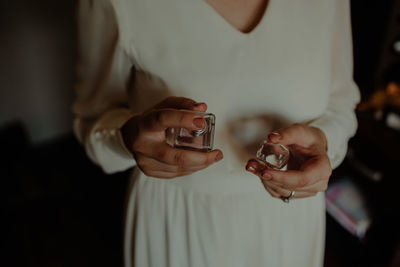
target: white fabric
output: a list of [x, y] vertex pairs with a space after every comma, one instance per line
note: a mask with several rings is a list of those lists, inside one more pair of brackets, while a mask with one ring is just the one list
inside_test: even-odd
[[[325, 131], [328, 142], [328, 152], [333, 168], [340, 164], [345, 154], [348, 139], [354, 134], [356, 127], [354, 108], [360, 97], [352, 79], [352, 60], [349, 4], [347, 0], [303, 0], [297, 1], [271, 0], [266, 13], [259, 25], [249, 34], [239, 33], [203, 0], [192, 1], [174, 0], [81, 0], [79, 11], [80, 39], [80, 59], [78, 69], [77, 97], [73, 109], [76, 115], [75, 130], [92, 160], [109, 173], [135, 166], [135, 161], [126, 150], [119, 134], [114, 134], [133, 114], [145, 110], [169, 95], [183, 96], [207, 103], [209, 111], [216, 115], [215, 146], [222, 149], [225, 157], [222, 161], [192, 175], [168, 180], [147, 177], [135, 167], [128, 198], [125, 243], [125, 266], [275, 266], [322, 266], [324, 247], [325, 220], [324, 195], [294, 200], [287, 204], [270, 196], [265, 190], [258, 178], [244, 170], [245, 162], [232, 145], [227, 128], [237, 118], [263, 114], [271, 115], [288, 125], [295, 122], [308, 123]], [[134, 83], [129, 84], [132, 65], [134, 69]]]

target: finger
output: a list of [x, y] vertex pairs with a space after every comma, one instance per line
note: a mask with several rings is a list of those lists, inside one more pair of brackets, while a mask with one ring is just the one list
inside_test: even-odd
[[315, 193], [313, 194], [320, 192], [324, 192], [327, 190], [328, 186], [328, 180], [321, 180], [316, 183], [312, 185], [303, 187], [302, 188], [298, 188], [297, 190], [310, 193]]
[[[307, 192], [299, 191], [295, 191], [294, 196], [291, 198], [305, 198], [314, 196], [318, 193], [314, 192]], [[290, 196], [291, 194], [291, 190], [288, 194], [281, 196], [284, 198], [286, 198]]]
[[207, 167], [210, 164], [206, 164], [194, 166], [181, 166], [177, 165], [167, 164], [146, 156], [140, 153], [137, 153], [137, 163], [145, 173], [147, 169], [148, 170], [161, 171], [170, 173], [174, 173], [191, 172], [198, 171]]
[[207, 110], [207, 104], [203, 102], [199, 102], [201, 103], [197, 103], [191, 108], [189, 109], [191, 110], [201, 112], [206, 112]]
[[181, 149], [172, 147], [165, 143], [160, 144], [150, 152], [149, 156], [156, 160], [163, 162], [167, 164], [182, 166], [180, 167], [183, 168], [190, 166], [198, 166], [209, 165], [218, 161], [223, 158], [223, 154], [221, 150], [217, 149], [213, 150], [209, 152], [203, 152], [188, 150]]
[[268, 135], [268, 141], [275, 143], [280, 143], [284, 145], [298, 145], [308, 147], [315, 143], [315, 136], [313, 132], [306, 125], [300, 124], [294, 124], [284, 128], [280, 129]]
[[301, 171], [296, 171], [292, 170], [283, 172], [271, 170], [268, 169], [263, 172], [262, 177], [264, 179], [273, 181], [277, 183], [284, 188], [292, 191], [312, 184], [309, 180], [309, 178]]
[[[281, 198], [290, 196], [292, 192], [291, 190], [287, 190], [280, 187], [274, 184], [269, 181], [263, 181], [262, 179], [262, 182], [266, 190], [274, 197]], [[316, 195], [317, 192], [297, 191], [295, 191], [293, 198], [301, 198], [310, 197]]]
[[199, 103], [189, 98], [172, 96], [167, 98], [163, 101], [156, 105], [155, 108], [160, 109], [170, 108], [177, 109], [184, 109], [197, 111], [201, 112], [205, 112], [207, 110], [207, 106], [205, 103], [201, 102]]
[[264, 184], [264, 187], [267, 191], [272, 197], [279, 198], [281, 197], [280, 194], [279, 194], [273, 190], [273, 189], [269, 187]]
[[262, 174], [262, 178], [268, 179], [277, 183], [281, 184], [283, 188], [290, 190], [294, 190], [304, 188], [311, 186], [321, 180], [328, 180], [331, 174], [330, 165], [326, 163], [325, 157], [317, 157], [310, 159], [304, 164], [300, 170], [294, 170], [280, 171], [269, 169], [265, 169]]
[[260, 177], [266, 189], [269, 187], [272, 188], [266, 191], [277, 189], [274, 195], [269, 192], [272, 196], [278, 197], [288, 195], [290, 194], [291, 190], [296, 190], [298, 193], [298, 197], [307, 197], [315, 195], [317, 192], [321, 192], [326, 191], [328, 182], [329, 179], [317, 181], [315, 184], [311, 184], [307, 186], [301, 187], [294, 186], [290, 187], [283, 185], [280, 183], [267, 178], [267, 179], [262, 176], [263, 172], [266, 168], [255, 159], [250, 159], [246, 166], [246, 170], [251, 172]]
[[[274, 185], [286, 190], [289, 190], [299, 192], [303, 192], [308, 194], [306, 195], [313, 195], [319, 192], [325, 192], [327, 189], [329, 180], [321, 180], [311, 185], [302, 187], [288, 186], [277, 183], [273, 183]], [[272, 181], [263, 179], [263, 181], [267, 181], [271, 182]]]
[[150, 171], [144, 174], [149, 177], [161, 178], [168, 179], [169, 179], [192, 174], [194, 172], [189, 172], [173, 173], [161, 171]]
[[141, 120], [142, 129], [152, 131], [163, 131], [169, 128], [185, 128], [191, 130], [199, 130], [205, 128], [205, 121], [200, 114], [173, 109], [161, 109], [151, 111], [145, 115], [144, 119]]
[[277, 195], [277, 197], [287, 196], [291, 194], [291, 191], [289, 190], [284, 189], [277, 185], [267, 180], [261, 179], [262, 183], [263, 183], [264, 187], [269, 188], [275, 192], [275, 195]]
[[245, 169], [246, 167], [246, 170], [255, 174], [259, 176], [262, 176], [262, 173], [263, 171], [266, 167], [255, 159], [250, 159], [247, 163]]

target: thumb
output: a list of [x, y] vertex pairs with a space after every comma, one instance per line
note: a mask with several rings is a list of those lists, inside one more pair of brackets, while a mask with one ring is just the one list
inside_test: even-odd
[[304, 147], [308, 147], [315, 143], [315, 137], [313, 133], [308, 126], [301, 124], [294, 124], [292, 125], [275, 131], [268, 136], [268, 141], [274, 143], [278, 143], [282, 144], [286, 146], [293, 145], [298, 145]]
[[172, 108], [173, 109], [183, 109], [204, 112], [207, 110], [207, 106], [205, 103], [201, 102], [199, 103], [189, 98], [172, 96], [167, 98], [155, 106], [155, 108], [160, 109]]

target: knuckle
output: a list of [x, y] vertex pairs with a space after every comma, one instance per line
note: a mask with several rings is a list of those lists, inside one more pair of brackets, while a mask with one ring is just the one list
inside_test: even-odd
[[271, 196], [275, 198], [279, 198], [281, 197], [279, 193], [278, 193], [270, 187], [265, 185], [264, 183], [265, 190], [266, 189]]
[[275, 192], [270, 189], [266, 188], [268, 192], [272, 197], [277, 198], [280, 196]]
[[321, 187], [320, 192], [325, 192], [328, 188], [328, 183], [324, 183]]
[[268, 182], [265, 181], [265, 180], [260, 177], [260, 180], [263, 185], [265, 188], [265, 189], [269, 190], [269, 187]]
[[155, 112], [154, 117], [154, 122], [159, 125], [164, 126], [166, 126], [167, 120], [168, 115], [166, 111], [160, 110], [159, 110]]
[[185, 172], [179, 172], [172, 177], [173, 178], [177, 177], [186, 176], [191, 174], [194, 172], [189, 172], [183, 171]]
[[142, 121], [140, 121], [135, 129], [136, 131], [136, 135], [135, 135], [137, 138], [138, 139], [143, 137], [145, 129], [144, 131], [144, 129], [145, 125], [144, 127], [144, 122]]
[[295, 123], [293, 126], [294, 129], [299, 131], [303, 131], [304, 129], [304, 125], [300, 123]]
[[327, 170], [327, 174], [328, 178], [329, 180], [329, 178], [332, 174], [332, 170], [333, 171], [330, 165]]
[[186, 169], [183, 164], [177, 164], [174, 169], [176, 173], [181, 173], [186, 171]]
[[296, 131], [298, 135], [303, 136], [301, 137], [306, 138], [308, 136], [307, 131], [307, 129], [305, 125], [300, 123], [296, 123], [295, 128]]
[[309, 184], [309, 180], [307, 176], [302, 176], [299, 178], [298, 185], [300, 187], [304, 187], [308, 185]]
[[330, 179], [330, 174], [329, 176], [325, 176], [323, 180], [324, 181], [327, 183], [328, 183]]
[[142, 149], [143, 151], [142, 144], [141, 146], [142, 142], [136, 141], [135, 140], [132, 144], [132, 150], [135, 152], [143, 152]]
[[161, 106], [171, 106], [172, 103], [174, 103], [177, 97], [175, 96], [169, 96], [167, 97], [161, 102], [160, 103]]
[[138, 166], [142, 168], [145, 167], [146, 163], [146, 160], [142, 157], [137, 157], [136, 161]]
[[186, 160], [185, 155], [183, 152], [177, 152], [174, 157], [174, 160], [177, 166], [181, 167], [182, 169], [185, 164]]
[[166, 173], [161, 177], [164, 178], [169, 179], [177, 177], [177, 175], [173, 173]]
[[281, 175], [280, 173], [275, 173], [273, 176], [273, 181], [277, 182], [281, 184], [286, 184], [286, 180], [285, 175]]
[[324, 178], [321, 180], [329, 180], [332, 174], [332, 169], [330, 165], [326, 165], [328, 166], [324, 168], [320, 171], [320, 176]]
[[183, 97], [181, 97], [180, 99], [179, 97], [178, 104], [183, 107], [190, 106], [194, 101], [190, 99]]
[[141, 119], [138, 121], [137, 134], [138, 137], [143, 135], [143, 133], [151, 127], [154, 122], [154, 121], [153, 117], [152, 117], [154, 113], [150, 113], [143, 116], [143, 119]]
[[165, 149], [160, 149], [157, 153], [156, 157], [161, 160], [165, 160], [167, 154], [167, 150]]
[[165, 123], [165, 112], [159, 111], [157, 112], [155, 112], [155, 121], [157, 124], [164, 125]]
[[213, 163], [215, 161], [216, 155], [214, 155], [210, 153], [211, 154], [207, 155], [208, 156], [204, 158], [204, 162], [203, 163], [208, 166], [209, 165]]
[[142, 172], [147, 176], [152, 176], [152, 171], [146, 168], [141, 168]]
[[178, 122], [179, 120], [179, 125], [184, 125], [185, 119], [185, 115], [182, 111], [179, 115], [179, 117]]
[[178, 97], [174, 96], [169, 96], [164, 100], [167, 101], [171, 101], [176, 99]]

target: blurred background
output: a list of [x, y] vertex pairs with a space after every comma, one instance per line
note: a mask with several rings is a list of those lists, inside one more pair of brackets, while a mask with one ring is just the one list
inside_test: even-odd
[[[1, 156], [6, 225], [3, 229], [7, 248], [5, 252], [6, 266], [122, 266], [122, 242], [123, 206], [128, 172], [106, 176], [88, 161], [83, 150], [72, 135], [72, 116], [70, 110], [73, 94], [74, 68], [76, 51], [75, 20], [76, 1], [72, 0], [2, 0], [0, 4], [0, 132]], [[327, 194], [327, 230], [325, 266], [400, 266], [400, 212], [398, 199], [400, 151], [400, 0], [377, 0], [373, 1], [351, 0], [352, 14], [355, 70], [354, 77], [361, 90], [362, 102], [358, 108], [359, 129], [356, 136], [350, 141], [348, 154], [345, 161], [334, 173]]]

